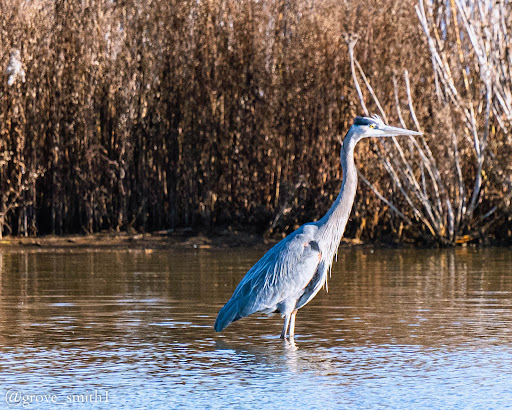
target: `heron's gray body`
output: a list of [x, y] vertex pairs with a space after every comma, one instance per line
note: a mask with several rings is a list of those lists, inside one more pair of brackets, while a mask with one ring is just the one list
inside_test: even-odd
[[295, 315], [297, 311], [311, 300], [325, 284], [352, 208], [357, 186], [357, 172], [352, 154], [358, 141], [367, 135], [363, 132], [370, 126], [373, 130], [377, 125], [383, 129], [394, 130], [393, 136], [406, 131], [412, 135], [416, 132], [386, 126], [378, 117], [358, 117], [344, 139], [340, 155], [343, 174], [342, 186], [339, 195], [325, 216], [318, 221], [305, 224], [274, 246], [249, 270], [236, 288], [231, 298], [220, 311], [214, 326], [215, 331], [221, 331], [232, 322], [257, 312], [271, 313], [275, 312], [283, 314], [286, 318], [281, 337], [286, 337], [287, 332], [293, 339]]
[[[277, 312], [288, 316], [295, 310], [306, 304], [318, 291], [325, 282], [328, 268], [317, 240], [318, 227], [313, 224], [306, 224], [277, 244], [266, 253], [247, 273], [235, 290], [232, 297], [221, 310], [215, 323], [215, 330], [220, 331], [232, 322], [256, 312], [272, 313]], [[303, 274], [299, 275], [295, 273], [300, 270]]]

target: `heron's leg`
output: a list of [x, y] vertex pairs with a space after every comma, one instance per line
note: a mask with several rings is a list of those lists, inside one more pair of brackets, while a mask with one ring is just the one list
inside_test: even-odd
[[297, 310], [295, 310], [291, 313], [290, 317], [289, 332], [288, 332], [290, 340], [294, 338], [295, 323], [295, 320], [297, 312]]
[[286, 316], [285, 314], [285, 319], [284, 324], [280, 338], [282, 339], [286, 338], [287, 333], [290, 320], [290, 316], [288, 313]]

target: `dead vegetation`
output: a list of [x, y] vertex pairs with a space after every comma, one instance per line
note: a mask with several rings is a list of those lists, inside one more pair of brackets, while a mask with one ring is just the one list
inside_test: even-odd
[[[213, 0], [86, 1], [6, 0], [0, 6], [0, 234], [28, 235], [110, 231], [149, 231], [189, 227], [211, 229], [230, 227], [279, 235], [323, 214], [338, 193], [341, 175], [338, 157], [338, 142], [355, 115], [366, 112], [382, 114], [390, 123], [424, 130], [424, 138], [361, 144], [356, 159], [369, 188], [360, 190], [346, 235], [365, 240], [430, 241], [447, 244], [469, 241], [499, 241], [511, 239], [511, 66], [511, 4], [500, 0], [489, 9], [484, 2], [388, 0], [380, 2]], [[358, 38], [350, 54], [349, 43]]]

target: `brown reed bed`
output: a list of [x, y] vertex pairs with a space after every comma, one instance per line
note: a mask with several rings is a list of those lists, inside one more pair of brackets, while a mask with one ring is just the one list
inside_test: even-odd
[[[427, 7], [424, 22], [416, 10], [422, 2], [394, 0], [344, 3], [335, 1], [177, 0], [122, 1], [100, 0], [4, 0], [0, 10], [0, 233], [26, 236], [114, 231], [141, 232], [189, 227], [213, 231], [230, 228], [278, 236], [322, 215], [336, 196], [340, 186], [339, 141], [355, 116], [364, 112], [379, 113], [379, 104], [390, 123], [422, 128], [425, 140], [401, 142], [399, 146], [363, 142], [358, 148], [357, 159], [362, 175], [373, 187], [361, 184], [346, 236], [364, 240], [423, 241], [447, 244], [470, 241], [492, 242], [512, 239], [510, 203], [512, 183], [510, 119], [506, 103], [511, 63], [505, 59], [501, 66], [499, 55], [508, 55], [511, 46], [498, 40], [511, 26], [509, 4], [500, 3], [502, 19], [493, 23], [492, 17], [465, 16], [459, 2], [435, 2]], [[497, 57], [488, 61], [495, 71], [491, 96], [467, 34], [473, 20], [481, 26], [489, 19], [497, 43], [491, 45]], [[359, 39], [351, 59], [348, 44], [355, 38]], [[437, 49], [442, 63], [432, 64]], [[453, 84], [445, 79], [450, 72]]]

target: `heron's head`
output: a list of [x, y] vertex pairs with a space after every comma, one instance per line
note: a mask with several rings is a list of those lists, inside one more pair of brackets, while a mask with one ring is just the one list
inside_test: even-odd
[[368, 137], [388, 137], [404, 135], [421, 135], [422, 133], [406, 129], [386, 125], [378, 115], [375, 115], [371, 117], [356, 117], [352, 129], [353, 133], [357, 140]]

